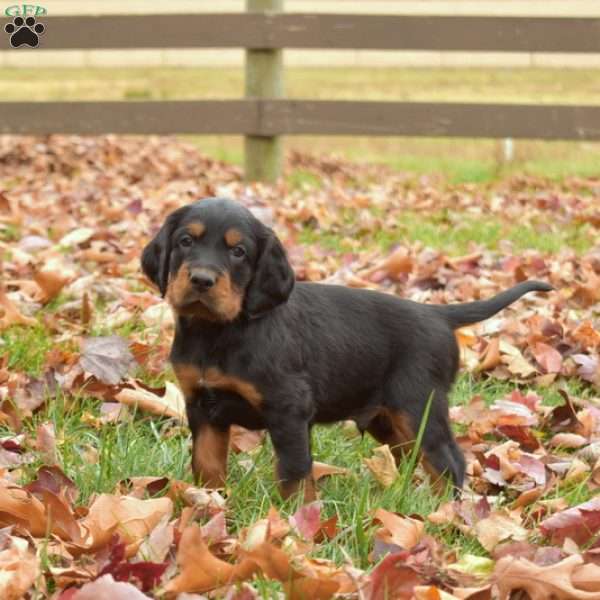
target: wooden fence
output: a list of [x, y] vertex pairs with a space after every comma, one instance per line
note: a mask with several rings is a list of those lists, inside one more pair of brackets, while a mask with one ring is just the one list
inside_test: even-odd
[[[0, 133], [27, 134], [69, 133], [90, 134], [113, 133], [152, 134], [186, 133], [193, 134], [240, 134], [246, 137], [246, 174], [249, 179], [273, 179], [279, 175], [281, 160], [280, 135], [359, 135], [436, 136], [600, 140], [600, 106], [547, 104], [468, 103], [295, 100], [282, 98], [282, 48], [339, 49], [564, 52], [600, 53], [600, 18], [580, 18], [407, 16], [322, 14], [284, 14], [282, 0], [247, 0], [249, 12], [220, 14], [87, 16], [41, 17], [46, 28], [39, 48], [22, 52], [42, 52], [46, 49], [217, 48], [246, 47], [246, 98], [238, 100], [67, 102], [0, 102]], [[5, 34], [2, 49], [10, 49], [9, 36]], [[0, 19], [2, 30], [9, 19]]]

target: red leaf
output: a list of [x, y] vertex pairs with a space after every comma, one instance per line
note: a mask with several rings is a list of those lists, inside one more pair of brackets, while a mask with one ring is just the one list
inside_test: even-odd
[[410, 555], [407, 551], [402, 551], [397, 553], [388, 555], [376, 568], [371, 575], [371, 580], [367, 596], [368, 600], [387, 600], [392, 598], [395, 600], [411, 600], [414, 596], [414, 588], [422, 583], [415, 569], [404, 564], [406, 560]]
[[316, 534], [321, 528], [321, 521], [320, 517], [321, 511], [321, 506], [320, 502], [314, 502], [303, 506], [292, 516], [290, 520], [296, 527], [302, 536], [308, 540], [312, 540]]
[[126, 545], [124, 542], [119, 541], [119, 537], [115, 536], [111, 542], [109, 563], [100, 571], [97, 578], [107, 574], [112, 575], [115, 581], [128, 582], [133, 579], [138, 581], [140, 589], [145, 592], [149, 591], [158, 585], [163, 574], [168, 566], [168, 563], [155, 563], [143, 561], [134, 563], [124, 562]]
[[554, 514], [540, 523], [540, 529], [545, 536], [549, 537], [552, 542], [556, 544], [562, 544], [566, 538], [570, 538], [578, 544], [584, 544], [596, 535], [600, 529], [600, 498], [596, 498], [587, 502], [563, 511]]

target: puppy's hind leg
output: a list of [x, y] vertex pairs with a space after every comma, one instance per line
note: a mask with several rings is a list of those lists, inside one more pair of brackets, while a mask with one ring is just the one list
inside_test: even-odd
[[[456, 442], [449, 422], [448, 405], [446, 393], [439, 389], [433, 392], [429, 414], [421, 442], [421, 449], [424, 467], [434, 482], [435, 487], [439, 488], [443, 486], [442, 475], [450, 478], [454, 488], [454, 492], [457, 497], [463, 485], [465, 470], [465, 462], [462, 452]], [[432, 391], [422, 396], [420, 402], [409, 404], [409, 416], [415, 436], [421, 425], [428, 399]]]
[[370, 435], [381, 444], [387, 444], [390, 448], [395, 460], [397, 467], [407, 457], [411, 450], [413, 441], [407, 433], [405, 429], [399, 428], [392, 417], [393, 413], [383, 408], [369, 423], [366, 428]]
[[[434, 489], [441, 493], [445, 487], [445, 477], [450, 478], [455, 490], [455, 495], [459, 494], [463, 484], [465, 469], [465, 462], [462, 453], [455, 440], [449, 424], [447, 399], [444, 391], [438, 390], [431, 399], [431, 404], [427, 422], [424, 427], [420, 450], [423, 467], [431, 477]], [[387, 414], [397, 437], [411, 442], [411, 448], [417, 438], [429, 396], [431, 392], [418, 391], [413, 388], [411, 396], [407, 397], [405, 393], [401, 401], [394, 400], [387, 406]], [[401, 391], [395, 390], [394, 398], [402, 397]]]

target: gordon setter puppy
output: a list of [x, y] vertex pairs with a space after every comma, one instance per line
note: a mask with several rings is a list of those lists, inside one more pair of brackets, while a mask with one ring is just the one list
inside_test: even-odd
[[423, 465], [435, 480], [446, 474], [458, 491], [462, 485], [466, 464], [449, 425], [447, 395], [459, 367], [459, 354], [454, 329], [487, 319], [529, 291], [550, 291], [550, 284], [526, 281], [488, 300], [454, 305], [427, 305], [401, 299], [393, 295], [326, 284], [297, 282], [283, 247], [273, 231], [260, 222], [243, 206], [228, 199], [206, 198], [172, 212], [154, 239], [143, 249], [142, 270], [168, 300], [176, 315], [176, 330], [170, 358], [186, 400], [189, 424], [193, 438], [193, 473], [208, 487], [221, 487], [225, 483], [230, 425], [237, 424], [250, 429], [268, 429], [277, 457], [277, 475], [284, 498], [303, 487], [307, 502], [317, 496], [311, 474], [311, 429], [314, 424], [350, 419], [382, 444], [389, 444], [398, 463], [415, 439], [428, 399], [432, 398], [421, 447]]

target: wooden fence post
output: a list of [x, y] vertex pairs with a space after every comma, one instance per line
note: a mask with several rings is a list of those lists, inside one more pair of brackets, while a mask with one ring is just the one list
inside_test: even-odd
[[[245, 97], [250, 98], [280, 98], [284, 96], [283, 83], [283, 51], [279, 49], [246, 49], [245, 83]], [[244, 145], [245, 159], [245, 179], [252, 181], [274, 181], [281, 175], [282, 159], [282, 139], [278, 136], [246, 136]], [[246, 8], [248, 12], [278, 12], [283, 11], [284, 0], [246, 0]]]

